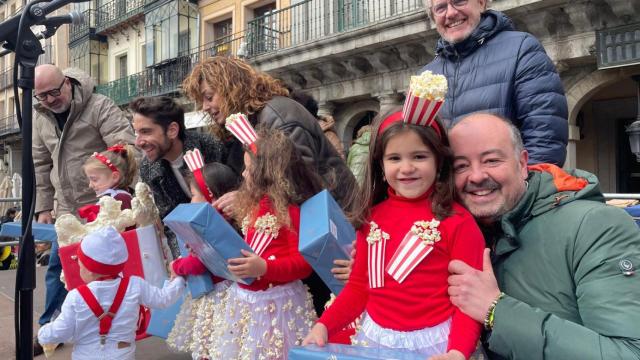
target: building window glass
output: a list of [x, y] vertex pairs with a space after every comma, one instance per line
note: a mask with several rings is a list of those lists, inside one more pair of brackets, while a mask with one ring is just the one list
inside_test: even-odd
[[145, 28], [147, 43], [147, 57], [146, 61], [149, 66], [160, 63], [164, 61], [188, 54], [190, 49], [196, 48], [198, 44], [198, 12], [197, 5], [187, 1], [178, 0], [169, 2], [156, 8], [145, 14]]
[[95, 79], [98, 84], [104, 83], [108, 81], [107, 53], [108, 47], [107, 43], [96, 40], [89, 40], [79, 42], [69, 49], [70, 55], [70, 65], [81, 69], [86, 72]]

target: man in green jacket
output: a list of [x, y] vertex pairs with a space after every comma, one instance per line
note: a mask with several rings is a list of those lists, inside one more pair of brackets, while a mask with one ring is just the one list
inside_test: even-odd
[[489, 250], [485, 250], [485, 266], [480, 272], [457, 260], [450, 263], [449, 293], [453, 303], [470, 316], [485, 325], [484, 343], [491, 359], [640, 359], [640, 275], [636, 270], [640, 262], [640, 233], [631, 219], [623, 210], [605, 205], [595, 175], [579, 170], [567, 172], [553, 165], [545, 164], [527, 168], [528, 155], [516, 128], [507, 121], [490, 114], [473, 114], [456, 124], [449, 135], [454, 157], [455, 180], [459, 198], [472, 213], [482, 227]]

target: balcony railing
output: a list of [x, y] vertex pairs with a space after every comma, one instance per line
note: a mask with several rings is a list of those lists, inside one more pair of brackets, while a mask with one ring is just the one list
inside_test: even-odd
[[0, 74], [0, 89], [4, 89], [13, 86], [13, 70], [14, 69], [10, 68]]
[[0, 118], [0, 137], [12, 134], [19, 133], [20, 129], [18, 124], [16, 114], [11, 115]]
[[125, 105], [138, 96], [148, 96], [165, 95], [177, 92], [182, 82], [189, 74], [193, 68], [200, 60], [210, 56], [219, 55], [237, 55], [243, 40], [243, 34], [239, 33], [210, 43], [191, 50], [177, 57], [149, 67], [143, 71], [105, 84], [96, 85], [96, 92], [109, 97], [118, 105]]
[[145, 0], [114, 0], [98, 8], [98, 15], [96, 27], [96, 32], [101, 33], [122, 23], [143, 16], [144, 10]]
[[596, 31], [597, 64], [599, 69], [640, 64], [640, 23], [636, 23], [615, 28]]
[[91, 33], [91, 31], [95, 29], [96, 25], [97, 15], [97, 10], [93, 9], [90, 9], [83, 11], [82, 16], [83, 14], [84, 22], [79, 25], [71, 25], [69, 36], [69, 43], [72, 43]]
[[424, 5], [423, 0], [344, 0], [340, 1], [306, 0], [286, 8], [280, 9], [254, 19], [248, 23], [246, 36], [248, 45], [247, 56], [251, 57], [295, 46], [331, 35], [345, 32], [371, 25], [384, 20], [419, 10], [424, 11]]

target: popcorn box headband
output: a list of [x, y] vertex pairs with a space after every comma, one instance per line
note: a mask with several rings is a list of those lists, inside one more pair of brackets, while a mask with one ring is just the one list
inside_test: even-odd
[[230, 115], [226, 120], [225, 125], [226, 129], [232, 133], [242, 144], [246, 146], [255, 154], [257, 153], [257, 148], [255, 143], [258, 138], [255, 130], [248, 120], [246, 115], [239, 113]]
[[210, 203], [215, 200], [212, 192], [207, 185], [202, 173], [202, 169], [204, 165], [203, 157], [199, 149], [196, 148], [192, 151], [187, 151], [183, 157], [188, 167], [192, 172], [199, 188], [206, 200]]

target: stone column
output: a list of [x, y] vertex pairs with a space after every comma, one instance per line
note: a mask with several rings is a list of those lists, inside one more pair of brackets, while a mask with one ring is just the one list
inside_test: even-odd
[[330, 101], [324, 101], [318, 103], [318, 117], [327, 116], [332, 116], [333, 118], [333, 114], [335, 109], [335, 105]]
[[379, 114], [385, 114], [395, 108], [402, 105], [403, 95], [396, 92], [386, 92], [388, 93], [383, 93], [375, 95], [379, 102], [380, 106]]

